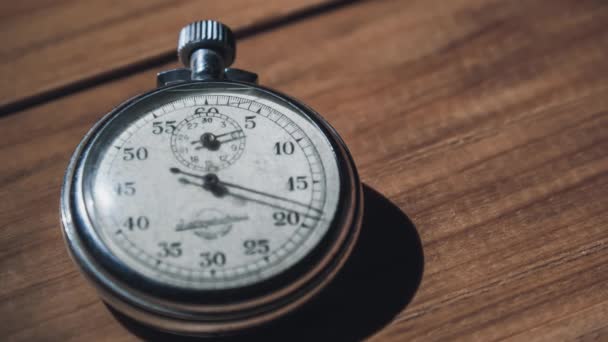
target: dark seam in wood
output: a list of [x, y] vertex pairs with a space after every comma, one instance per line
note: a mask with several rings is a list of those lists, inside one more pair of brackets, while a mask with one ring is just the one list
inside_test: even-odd
[[[175, 51], [171, 50], [158, 55], [145, 58], [138, 62], [111, 70], [106, 71], [59, 87], [26, 97], [4, 105], [0, 106], [0, 117], [12, 114], [62, 97], [80, 92], [98, 85], [111, 81], [125, 78], [133, 74], [145, 71], [166, 64], [177, 61], [177, 57]], [[255, 35], [263, 34], [285, 26], [293, 24], [312, 17], [328, 13], [365, 0], [343, 0], [314, 6], [296, 11], [281, 18], [275, 18], [257, 23], [248, 26], [234, 32], [237, 39], [247, 39]]]
[[68, 32], [60, 36], [51, 37], [47, 40], [34, 42], [28, 46], [23, 47], [19, 49], [15, 49], [5, 54], [0, 55], [0, 58], [4, 59], [19, 58], [25, 54], [29, 53], [32, 50], [37, 50], [56, 43], [67, 40], [74, 37], [81, 36], [90, 32], [94, 32], [99, 28], [124, 21], [141, 16], [149, 12], [163, 9], [168, 7], [172, 7], [176, 4], [170, 1], [157, 4], [153, 6], [143, 8], [135, 9], [131, 12], [126, 13], [85, 27], [79, 28], [75, 31]]

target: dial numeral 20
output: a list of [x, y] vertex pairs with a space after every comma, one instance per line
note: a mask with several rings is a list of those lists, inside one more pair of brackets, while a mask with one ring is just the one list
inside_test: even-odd
[[300, 217], [299, 213], [291, 211], [287, 212], [281, 211], [277, 212], [274, 212], [272, 216], [275, 221], [275, 226], [296, 225], [300, 222]]

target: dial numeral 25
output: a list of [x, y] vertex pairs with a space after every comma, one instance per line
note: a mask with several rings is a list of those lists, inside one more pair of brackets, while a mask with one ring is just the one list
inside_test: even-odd
[[115, 186], [115, 190], [118, 196], [132, 196], [136, 194], [135, 182], [125, 182], [121, 183], [119, 183]]

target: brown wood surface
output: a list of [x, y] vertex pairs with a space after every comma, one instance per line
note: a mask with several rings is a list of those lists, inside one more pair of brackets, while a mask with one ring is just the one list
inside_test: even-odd
[[[376, 341], [441, 340], [608, 340], [608, 25], [608, 6], [601, 0], [547, 0], [513, 1], [466, 0], [401, 1], [388, 0], [360, 2], [273, 29], [240, 42], [236, 66], [260, 73], [262, 83], [296, 96], [323, 114], [345, 139], [357, 163], [363, 181], [395, 203], [414, 222], [424, 247], [425, 271], [418, 291], [410, 304], [370, 338]], [[111, 81], [0, 118], [0, 310], [0, 335], [12, 340], [131, 340], [135, 338], [113, 318], [68, 258], [60, 233], [58, 210], [60, 182], [70, 154], [89, 127], [116, 104], [153, 86], [155, 72], [175, 65], [165, 65]], [[150, 28], [125, 22], [115, 29], [144, 32]], [[151, 31], [172, 38], [175, 32], [154, 27]], [[142, 56], [135, 44], [121, 54]], [[128, 38], [139, 44], [138, 32]]]
[[175, 49], [177, 33], [184, 23], [197, 20], [202, 16], [206, 18], [220, 18], [237, 32], [256, 25], [285, 17], [297, 12], [329, 2], [325, 0], [239, 0], [235, 1], [163, 0], [65, 0], [61, 1], [35, 0], [3, 1], [0, 5], [0, 42], [0, 72], [4, 81], [0, 84], [0, 108], [115, 70], [172, 54]]

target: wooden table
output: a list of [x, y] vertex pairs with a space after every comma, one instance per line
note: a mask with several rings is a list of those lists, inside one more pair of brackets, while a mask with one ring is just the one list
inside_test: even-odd
[[608, 6], [603, 0], [425, 0], [392, 0], [334, 3], [321, 0], [257, 1], [78, 1], [20, 0], [0, 4], [0, 74], [0, 261], [0, 340], [131, 340], [153, 336], [128, 324], [121, 324], [106, 308], [69, 259], [61, 237], [58, 210], [60, 183], [71, 152], [88, 128], [115, 104], [154, 86], [156, 72], [176, 66], [174, 47], [177, 29], [193, 19], [218, 18], [234, 28], [240, 40], [236, 66], [260, 73], [261, 83], [296, 96], [324, 115], [348, 143], [366, 186], [366, 223], [352, 262], [330, 290], [307, 309], [255, 336], [271, 340], [358, 340], [366, 338], [377, 341], [442, 340], [608, 340], [608, 24]]

